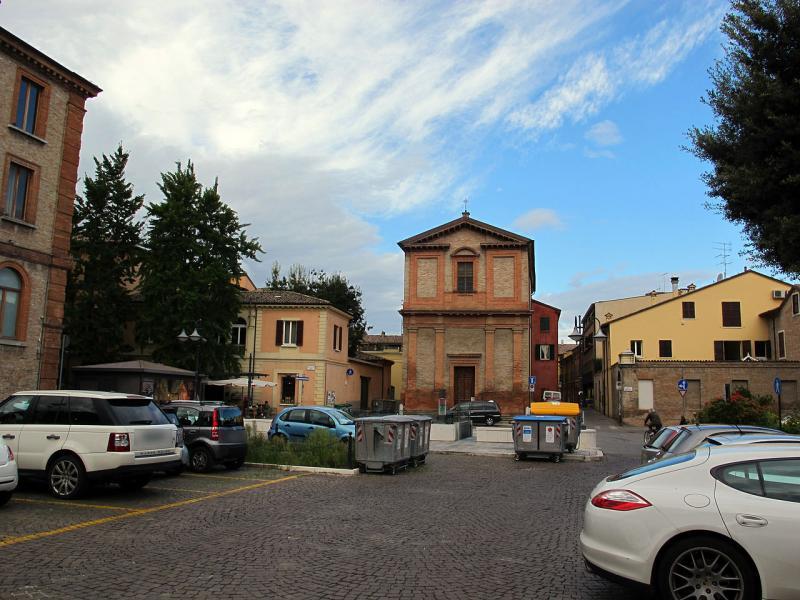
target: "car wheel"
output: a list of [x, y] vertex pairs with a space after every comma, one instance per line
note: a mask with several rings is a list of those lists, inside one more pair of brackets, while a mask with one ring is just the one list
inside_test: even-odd
[[5, 492], [0, 492], [0, 506], [2, 506], [6, 504], [10, 499], [12, 495], [12, 492], [8, 491], [3, 491]]
[[48, 488], [51, 494], [56, 497], [62, 499], [71, 499], [79, 497], [84, 491], [87, 484], [87, 480], [85, 470], [81, 462], [76, 457], [69, 455], [63, 455], [56, 458], [49, 467], [47, 473], [47, 478]]
[[682, 540], [669, 548], [659, 563], [657, 578], [657, 584], [661, 597], [667, 599], [696, 598], [720, 598], [742, 600], [749, 600], [761, 597], [757, 576], [747, 557], [733, 545], [713, 537], [700, 536]]
[[209, 470], [213, 464], [213, 460], [210, 453], [206, 447], [202, 446], [198, 446], [190, 450], [190, 468], [196, 472], [205, 472]]
[[225, 468], [229, 470], [236, 470], [241, 468], [244, 464], [244, 459], [238, 459], [238, 460], [231, 462], [225, 463]]
[[493, 417], [489, 416], [488, 415], [485, 419], [485, 424], [488, 426], [493, 426], [495, 422], [495, 420]]
[[148, 476], [137, 477], [123, 480], [119, 482], [119, 486], [126, 491], [137, 491], [141, 489], [147, 485], [152, 477]]

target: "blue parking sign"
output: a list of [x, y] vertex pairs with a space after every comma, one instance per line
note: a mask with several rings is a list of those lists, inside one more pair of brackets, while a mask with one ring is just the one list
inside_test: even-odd
[[782, 382], [780, 378], [779, 377], [775, 377], [774, 382], [774, 390], [777, 395], [781, 395], [782, 386]]
[[529, 375], [529, 385], [531, 386], [535, 386], [537, 381], [537, 377], [535, 375], [531, 375], [530, 377]]
[[685, 379], [679, 379], [678, 382], [677, 386], [679, 391], [682, 392], [686, 392], [688, 389], [688, 381]]

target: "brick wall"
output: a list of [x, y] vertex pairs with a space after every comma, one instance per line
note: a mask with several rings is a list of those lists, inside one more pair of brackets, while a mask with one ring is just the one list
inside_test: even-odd
[[792, 314], [792, 300], [791, 295], [799, 292], [795, 291], [791, 291], [788, 299], [781, 306], [777, 314], [774, 318], [774, 325], [771, 329], [772, 349], [774, 358], [778, 359], [778, 347], [777, 332], [784, 331], [784, 335], [786, 354], [786, 360], [800, 360], [800, 315], [796, 315]]

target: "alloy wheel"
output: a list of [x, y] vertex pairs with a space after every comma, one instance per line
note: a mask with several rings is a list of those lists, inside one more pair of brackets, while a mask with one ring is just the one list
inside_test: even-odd
[[724, 552], [718, 549], [706, 547], [696, 547], [685, 551], [674, 560], [669, 570], [669, 589], [674, 600], [741, 600], [744, 596], [744, 576], [735, 561]]
[[50, 483], [51, 487], [58, 496], [68, 496], [74, 493], [79, 484], [80, 475], [77, 465], [71, 460], [64, 459], [59, 461], [53, 466], [50, 477]]

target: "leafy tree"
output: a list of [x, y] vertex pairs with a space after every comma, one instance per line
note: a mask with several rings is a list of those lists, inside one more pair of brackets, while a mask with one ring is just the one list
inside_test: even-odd
[[[184, 169], [179, 162], [175, 171], [162, 173], [159, 187], [164, 197], [163, 202], [147, 206], [148, 219], [147, 253], [141, 267], [142, 317], [138, 331], [141, 344], [153, 344], [153, 356], [155, 360], [193, 370], [195, 366], [195, 351], [199, 352], [201, 372], [214, 376], [237, 374], [240, 369], [239, 358], [230, 338], [230, 326], [239, 314], [240, 294], [235, 282], [243, 274], [242, 261], [246, 257], [255, 260], [262, 250], [256, 238], [247, 237], [236, 213], [221, 200], [216, 180], [212, 188], [204, 188], [197, 180], [193, 166], [190, 161]], [[183, 328], [189, 333], [196, 326], [206, 342], [179, 342], [177, 336]]]
[[292, 291], [309, 295], [328, 301], [335, 307], [351, 315], [352, 319], [349, 324], [348, 345], [348, 354], [354, 356], [367, 330], [364, 310], [362, 304], [362, 291], [358, 287], [351, 285], [341, 273], [327, 274], [323, 271], [310, 270], [302, 265], [295, 264], [290, 267], [288, 276], [281, 276], [281, 269], [278, 262], [274, 262], [271, 271], [271, 278], [267, 285], [268, 289]]
[[135, 280], [138, 263], [141, 256], [141, 238], [142, 224], [136, 220], [136, 213], [142, 208], [144, 195], [134, 195], [133, 187], [124, 177], [129, 155], [120, 145], [111, 156], [103, 155], [101, 160], [95, 159], [95, 177], [84, 177], [85, 197], [76, 196], [72, 232], [71, 249], [74, 265], [68, 279], [65, 307], [65, 329], [70, 338], [70, 354], [79, 365], [118, 361], [123, 352], [133, 349], [125, 345], [123, 337], [125, 321], [133, 320], [134, 313], [130, 290]]
[[777, 268], [788, 274], [800, 275], [800, 116], [800, 2], [796, 0], [733, 0], [731, 11], [724, 17], [721, 28], [728, 39], [724, 58], [716, 62], [709, 72], [715, 89], [709, 90], [704, 102], [712, 109], [717, 121], [715, 125], [689, 130], [695, 156], [712, 163], [712, 170], [703, 176], [711, 197], [720, 201], [709, 206], [720, 209], [727, 220], [740, 224], [749, 241], [748, 249], [762, 264]]

